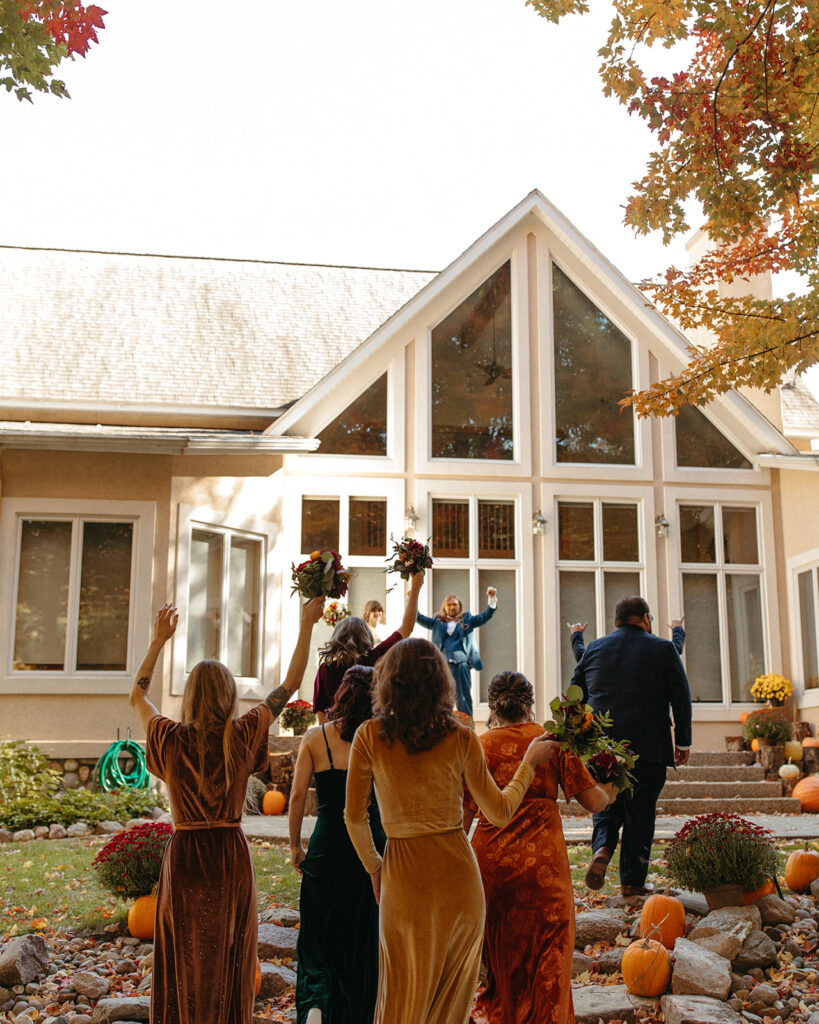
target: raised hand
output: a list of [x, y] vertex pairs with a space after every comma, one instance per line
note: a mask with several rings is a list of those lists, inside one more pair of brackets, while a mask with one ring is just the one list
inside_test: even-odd
[[315, 625], [322, 616], [324, 611], [325, 597], [321, 596], [307, 601], [302, 608], [302, 621], [309, 623], [311, 625]]
[[567, 621], [566, 625], [570, 633], [572, 634], [576, 632], [583, 634], [588, 627], [588, 622], [581, 625], [579, 622], [570, 624]]
[[178, 615], [176, 607], [169, 603], [165, 603], [158, 611], [154, 624], [154, 630], [155, 640], [163, 645], [174, 635], [178, 622]]
[[530, 744], [524, 756], [524, 760], [535, 766], [548, 763], [557, 754], [560, 749], [560, 744], [553, 740], [546, 738], [548, 734], [544, 732], [542, 736], [534, 739]]

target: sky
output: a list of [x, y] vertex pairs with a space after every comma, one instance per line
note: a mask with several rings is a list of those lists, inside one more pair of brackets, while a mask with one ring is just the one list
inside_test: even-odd
[[606, 39], [607, 4], [595, 1], [592, 14], [551, 25], [520, 0], [347, 0], [245, 0], [231, 3], [197, 0], [95, 0], [109, 10], [99, 42], [85, 59], [64, 62], [60, 69], [72, 99], [36, 95], [33, 106], [0, 94], [0, 126], [7, 188], [0, 228], [0, 244], [440, 270], [534, 188], [538, 188], [627, 276], [637, 281], [686, 258], [682, 239], [665, 249], [657, 236], [639, 237], [623, 225], [623, 205], [652, 148], [652, 137], [643, 124], [601, 93], [596, 52]]

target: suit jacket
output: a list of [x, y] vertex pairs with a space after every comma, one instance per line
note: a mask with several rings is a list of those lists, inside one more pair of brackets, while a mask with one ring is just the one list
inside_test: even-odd
[[[474, 629], [478, 628], [487, 622], [495, 614], [496, 608], [488, 607], [482, 612], [475, 615], [465, 611], [462, 618], [456, 625], [453, 635], [461, 640], [461, 647], [463, 654], [463, 660], [468, 663], [469, 667], [481, 671], [483, 666], [473, 633]], [[432, 631], [431, 640], [439, 649], [443, 650], [444, 641], [447, 636], [447, 622], [438, 616], [430, 617], [418, 613], [416, 622]], [[455, 660], [462, 660], [456, 655]]]
[[[571, 634], [571, 643], [572, 649], [576, 662], [580, 661], [585, 651], [585, 644], [584, 635], [579, 629]], [[680, 655], [682, 655], [686, 636], [683, 626], [674, 626], [672, 629], [672, 642]]]
[[[616, 739], [629, 741], [632, 749], [643, 761], [670, 765], [674, 764], [674, 745], [691, 746], [691, 698], [686, 674], [675, 645], [650, 633], [635, 625], [622, 625], [609, 634], [590, 643], [576, 666], [572, 682], [581, 687], [587, 701], [596, 712], [608, 711], [612, 719], [611, 735]], [[671, 710], [674, 720], [674, 738], [672, 742]]]

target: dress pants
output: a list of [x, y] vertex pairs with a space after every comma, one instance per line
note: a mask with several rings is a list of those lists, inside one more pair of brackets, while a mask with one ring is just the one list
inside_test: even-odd
[[604, 846], [613, 854], [617, 846], [622, 828], [622, 846], [619, 864], [620, 883], [625, 886], [640, 887], [645, 884], [654, 834], [657, 800], [665, 782], [667, 767], [663, 764], [638, 760], [633, 771], [636, 781], [632, 795], [622, 794], [606, 809], [593, 815], [592, 849], [595, 853]]

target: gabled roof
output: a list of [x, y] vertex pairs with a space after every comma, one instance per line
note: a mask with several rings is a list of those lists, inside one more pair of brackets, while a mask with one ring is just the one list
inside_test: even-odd
[[61, 418], [71, 420], [70, 408], [122, 409], [148, 407], [161, 414], [162, 406], [190, 412], [212, 408], [257, 411], [271, 419], [310, 388], [434, 276], [432, 272], [8, 247], [0, 246], [0, 407], [59, 407]]
[[799, 376], [789, 373], [782, 382], [780, 393], [783, 427], [784, 434], [789, 437], [812, 438], [819, 438], [819, 404]]

